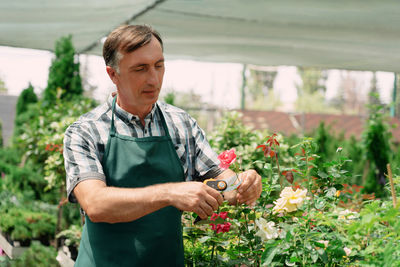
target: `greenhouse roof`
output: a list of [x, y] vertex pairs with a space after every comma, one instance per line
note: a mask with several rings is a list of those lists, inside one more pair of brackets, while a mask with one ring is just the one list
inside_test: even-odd
[[111, 1], [101, 0], [82, 1], [78, 0], [16, 0], [10, 1], [0, 0], [0, 45], [18, 47], [52, 50], [56, 39], [72, 33], [75, 46], [80, 53], [101, 54], [101, 40], [115, 27], [122, 24], [150, 24], [161, 33], [164, 39], [166, 56], [170, 59], [192, 59], [206, 61], [248, 63], [260, 65], [287, 65], [364, 70], [400, 72], [400, 0], [343, 0], [331, 1], [309, 0], [190, 0], [115, 0]]

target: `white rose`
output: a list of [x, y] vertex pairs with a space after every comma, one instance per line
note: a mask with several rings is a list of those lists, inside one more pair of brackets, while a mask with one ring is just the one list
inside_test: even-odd
[[264, 241], [266, 241], [270, 239], [274, 239], [278, 237], [278, 230], [275, 226], [275, 223], [273, 222], [267, 222], [265, 219], [261, 218], [260, 218], [255, 220], [256, 225], [259, 230], [257, 231], [256, 235], [262, 237], [260, 238]]

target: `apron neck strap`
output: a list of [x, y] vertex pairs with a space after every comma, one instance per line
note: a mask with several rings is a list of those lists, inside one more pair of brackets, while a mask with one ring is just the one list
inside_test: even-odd
[[165, 118], [162, 111], [160, 106], [159, 106], [156, 101], [156, 106], [160, 116], [161, 120], [165, 133], [165, 135], [169, 137], [170, 139], [170, 136], [167, 124], [166, 123]]
[[[159, 113], [161, 120], [163, 128], [164, 128], [165, 134], [167, 136], [170, 138], [170, 136], [168, 128], [163, 113], [157, 103], [156, 102], [156, 107]], [[116, 101], [117, 95], [113, 98], [112, 107], [112, 111], [111, 126], [110, 133], [115, 136], [116, 130], [114, 123], [114, 117]]]
[[113, 97], [112, 108], [112, 112], [111, 125], [110, 134], [114, 135], [116, 132], [114, 124], [114, 117], [115, 107], [117, 95], [115, 95], [114, 99]]

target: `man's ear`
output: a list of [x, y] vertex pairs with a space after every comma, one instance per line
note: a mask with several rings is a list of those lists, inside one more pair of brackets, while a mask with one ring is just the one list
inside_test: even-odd
[[110, 66], [106, 66], [106, 70], [110, 78], [114, 84], [117, 84], [118, 78], [118, 74], [115, 69], [114, 69]]

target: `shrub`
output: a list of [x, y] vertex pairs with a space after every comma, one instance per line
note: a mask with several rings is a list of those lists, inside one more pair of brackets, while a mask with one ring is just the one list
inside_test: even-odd
[[391, 147], [390, 146], [390, 142], [391, 134], [389, 130], [389, 126], [386, 120], [387, 118], [383, 111], [383, 106], [373, 105], [369, 105], [370, 114], [368, 120], [367, 120], [365, 129], [363, 133], [363, 141], [366, 151], [366, 156], [370, 163], [369, 174], [367, 180], [364, 185], [366, 191], [370, 193], [375, 192], [377, 197], [383, 196], [384, 192], [383, 188], [386, 183], [385, 175], [387, 162], [389, 163]]
[[29, 244], [31, 240], [36, 240], [41, 241], [44, 245], [49, 245], [49, 242], [54, 236], [56, 224], [56, 218], [54, 215], [41, 211], [33, 211], [25, 207], [14, 206], [10, 208], [5, 208], [3, 207], [1, 211], [2, 215], [0, 219], [0, 226], [3, 232], [7, 235], [14, 241], [20, 241], [23, 245]]
[[24, 89], [19, 96], [17, 101], [16, 108], [16, 116], [17, 116], [27, 111], [28, 109], [28, 105], [34, 103], [38, 102], [38, 100], [37, 96], [34, 92], [34, 89], [31, 83], [30, 82], [28, 88]]
[[45, 106], [50, 106], [56, 102], [56, 99], [71, 99], [76, 96], [80, 96], [83, 92], [82, 83], [79, 70], [80, 66], [72, 41], [72, 36], [66, 36], [68, 37], [63, 37], [57, 40], [55, 48], [55, 58], [53, 60], [49, 70], [48, 84], [44, 92], [44, 102]]
[[29, 249], [23, 253], [20, 257], [15, 260], [11, 261], [11, 267], [56, 267], [61, 266], [56, 259], [57, 253], [56, 249], [52, 247], [48, 247], [36, 242], [33, 242]]

